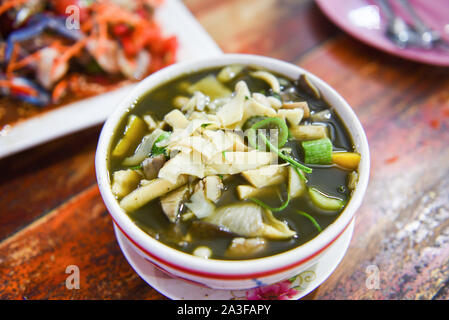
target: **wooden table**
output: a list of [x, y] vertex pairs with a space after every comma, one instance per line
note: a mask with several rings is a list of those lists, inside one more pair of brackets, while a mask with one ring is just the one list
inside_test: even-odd
[[[331, 277], [306, 298], [317, 299], [449, 299], [449, 70], [414, 63], [390, 56], [362, 44], [343, 33], [324, 17], [312, 0], [186, 0], [186, 4], [225, 52], [254, 53], [274, 57], [297, 64], [324, 79], [347, 99], [363, 123], [370, 144], [372, 169], [369, 187], [363, 204], [357, 214], [354, 236], [346, 256]], [[165, 299], [149, 286], [133, 271], [121, 253], [114, 236], [111, 221], [99, 193], [94, 172], [94, 156], [100, 127], [95, 127], [0, 160], [0, 299]], [[79, 265], [81, 279], [80, 290], [68, 290], [65, 285], [67, 265]], [[379, 269], [379, 289], [366, 287], [371, 266]]]

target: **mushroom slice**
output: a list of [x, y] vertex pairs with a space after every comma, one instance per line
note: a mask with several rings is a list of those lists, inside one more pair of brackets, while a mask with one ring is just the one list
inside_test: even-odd
[[215, 212], [204, 220], [205, 221], [221, 227], [230, 232], [246, 237], [265, 237], [269, 239], [288, 239], [297, 234], [291, 230], [290, 230], [288, 226], [274, 217], [271, 211], [265, 209], [253, 203], [243, 202], [221, 207], [215, 210]]
[[308, 118], [310, 115], [310, 109], [307, 102], [305, 101], [301, 101], [297, 102], [287, 102], [283, 103], [282, 108], [287, 109], [302, 109], [303, 111], [303, 116], [304, 118]]
[[320, 99], [321, 97], [320, 91], [316, 87], [310, 80], [308, 76], [304, 74], [302, 74], [297, 81], [297, 86], [298, 88], [303, 90], [315, 98]]
[[176, 190], [172, 191], [160, 199], [163, 211], [172, 224], [176, 222], [179, 216], [183, 203], [189, 194], [189, 187], [186, 185]]
[[225, 256], [232, 258], [241, 258], [251, 256], [253, 256], [262, 251], [266, 248], [266, 243], [265, 239], [257, 237], [258, 238], [247, 238], [239, 237], [233, 239], [231, 243], [225, 252]]
[[201, 219], [209, 216], [213, 213], [215, 209], [215, 205], [208, 199], [206, 197], [204, 193], [204, 189], [200, 188], [198, 188], [192, 195], [190, 198], [190, 201], [185, 204], [196, 216], [197, 218]]
[[160, 170], [165, 163], [166, 161], [165, 155], [161, 154], [160, 155], [153, 157], [146, 158], [142, 163], [142, 167], [145, 178], [149, 180], [156, 178]]
[[257, 72], [252, 72], [250, 75], [253, 77], [258, 78], [267, 82], [275, 93], [279, 93], [280, 91], [280, 85], [278, 79], [272, 74], [266, 71], [255, 71]]

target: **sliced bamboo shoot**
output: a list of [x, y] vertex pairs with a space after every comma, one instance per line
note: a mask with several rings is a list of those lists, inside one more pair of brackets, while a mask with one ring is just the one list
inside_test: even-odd
[[279, 184], [285, 181], [287, 176], [287, 167], [284, 165], [268, 165], [270, 166], [265, 166], [257, 169], [244, 171], [242, 174], [252, 185], [258, 188]]
[[165, 115], [164, 120], [165, 122], [175, 129], [182, 129], [186, 128], [189, 123], [189, 122], [181, 111], [177, 109], [172, 110], [172, 111]]
[[289, 166], [288, 169], [288, 191], [291, 198], [295, 198], [301, 196], [304, 192], [306, 190], [306, 186], [305, 182], [298, 174], [295, 169], [291, 166]]
[[132, 192], [126, 196], [120, 201], [120, 205], [125, 211], [130, 212], [134, 211], [156, 198], [157, 198], [187, 183], [188, 179], [187, 175], [180, 175], [177, 180], [176, 183], [172, 183], [166, 180], [159, 178], [153, 180], [147, 184], [136, 189]]
[[262, 196], [260, 195], [268, 194], [272, 192], [272, 188], [267, 188], [269, 187], [263, 188], [257, 188], [250, 185], [240, 185], [236, 187], [237, 193], [240, 199], [243, 200], [253, 197]]
[[128, 121], [123, 137], [119, 141], [113, 150], [112, 155], [115, 157], [122, 157], [128, 154], [133, 151], [133, 150], [139, 143], [141, 141], [147, 130], [147, 124], [140, 118], [134, 115], [129, 115]]
[[214, 202], [216, 202], [220, 199], [224, 186], [221, 180], [218, 176], [214, 175], [212, 176], [208, 176], [203, 179], [204, 183], [204, 187], [205, 193], [206, 198]]
[[111, 187], [112, 191], [116, 196], [120, 198], [125, 196], [134, 190], [138, 185], [141, 178], [140, 174], [134, 170], [129, 169], [127, 170], [120, 170], [113, 173], [112, 185]]
[[277, 115], [281, 118], [288, 121], [288, 123], [292, 126], [298, 126], [302, 119], [304, 115], [304, 110], [300, 108], [295, 108], [297, 109], [281, 109], [277, 111]]
[[296, 139], [301, 141], [306, 140], [314, 140], [323, 138], [327, 137], [327, 131], [325, 126], [321, 125], [300, 125], [290, 129], [292, 136]]
[[209, 75], [200, 80], [188, 88], [187, 91], [192, 94], [196, 91], [199, 91], [208, 96], [213, 100], [219, 98], [225, 97], [230, 95], [232, 93], [229, 89], [216, 79], [216, 77], [212, 75]]
[[308, 118], [310, 115], [310, 110], [307, 102], [306, 101], [302, 101], [300, 102], [287, 102], [283, 103], [282, 108], [287, 109], [295, 109], [299, 108], [303, 109], [304, 113], [304, 118]]

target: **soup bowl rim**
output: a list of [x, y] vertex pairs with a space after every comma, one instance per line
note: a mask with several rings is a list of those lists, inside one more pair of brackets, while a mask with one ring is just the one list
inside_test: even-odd
[[[330, 86], [322, 80], [311, 73], [295, 65], [275, 59], [263, 56], [244, 54], [224, 54], [210, 58], [181, 62], [165, 68], [149, 76], [137, 84], [118, 105], [114, 112], [109, 116], [102, 129], [96, 152], [95, 163], [98, 186], [104, 202], [115, 224], [134, 245], [150, 257], [152, 261], [159, 265], [174, 269], [184, 274], [205, 278], [218, 279], [248, 279], [280, 273], [286, 270], [298, 267], [317, 256], [329, 247], [348, 227], [361, 203], [368, 186], [370, 161], [368, 142], [363, 128], [355, 113], [346, 101]], [[171, 247], [153, 238], [136, 225], [129, 216], [120, 206], [112, 192], [107, 163], [110, 148], [115, 129], [137, 99], [149, 91], [166, 82], [188, 73], [221, 66], [240, 64], [251, 66], [261, 67], [287, 77], [294, 78], [301, 74], [306, 74], [331, 104], [338, 114], [350, 132], [356, 145], [356, 150], [362, 155], [358, 170], [358, 182], [346, 206], [337, 219], [315, 237], [306, 243], [292, 249], [266, 257], [244, 260], [232, 260], [204, 259], [181, 251]]]

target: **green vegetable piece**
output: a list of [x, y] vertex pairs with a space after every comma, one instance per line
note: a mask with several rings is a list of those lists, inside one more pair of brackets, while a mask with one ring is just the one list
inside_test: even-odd
[[244, 67], [241, 65], [231, 65], [225, 67], [218, 73], [217, 78], [222, 82], [228, 82], [235, 78], [243, 69]]
[[262, 116], [253, 116], [246, 120], [242, 128], [245, 131], [249, 129], [254, 125], [259, 122], [266, 119], [268, 117]]
[[[289, 163], [293, 166], [298, 168], [307, 173], [312, 173], [312, 169], [298, 162], [291, 157], [285, 154], [284, 154], [275, 147], [270, 142], [264, 135], [260, 134], [261, 139], [268, 145], [271, 151], [277, 153], [280, 158]], [[302, 175], [299, 173], [301, 177], [305, 179], [304, 175]]]
[[302, 141], [302, 145], [304, 152], [304, 162], [307, 164], [317, 164], [324, 165], [332, 163], [332, 152], [333, 148], [332, 143], [329, 138], [323, 138], [315, 140], [307, 141]]
[[122, 165], [125, 166], [135, 166], [141, 163], [144, 159], [150, 155], [153, 146], [155, 141], [164, 130], [159, 129], [155, 129], [151, 134], [144, 136], [141, 142], [132, 156], [124, 158]]
[[224, 97], [231, 95], [232, 92], [212, 75], [210, 75], [203, 78], [188, 88], [187, 91], [192, 94], [196, 91], [199, 91], [206, 95], [210, 97], [211, 100]]
[[124, 132], [124, 134], [115, 147], [112, 153], [112, 156], [117, 157], [122, 157], [128, 154], [136, 148], [136, 147], [141, 141], [147, 130], [147, 125], [142, 119], [135, 115], [129, 115], [128, 122]]
[[[256, 140], [257, 130], [268, 127], [273, 126], [278, 128], [278, 146], [281, 147], [285, 144], [288, 138], [288, 128], [286, 124], [283, 120], [278, 118], [264, 117], [260, 120], [261, 117], [257, 116], [258, 117], [253, 117], [247, 120], [244, 126], [252, 125], [248, 131], [248, 143], [257, 149], [258, 147]], [[289, 163], [293, 166], [307, 173], [311, 173], [312, 169], [298, 162], [291, 157], [287, 155], [282, 153], [277, 147], [273, 145], [265, 135], [260, 132], [259, 135], [260, 139], [267, 145], [272, 152], [277, 153], [280, 158]], [[306, 181], [305, 175], [298, 173], [301, 178]]]
[[[277, 143], [277, 147], [280, 148], [286, 144], [288, 137], [288, 128], [284, 120], [279, 118], [269, 117], [265, 117], [264, 119], [253, 124], [250, 128], [248, 132], [248, 142], [252, 147], [257, 148], [257, 142], [256, 136], [259, 130], [265, 129], [268, 134], [272, 129], [277, 130], [277, 135], [278, 139]], [[251, 118], [247, 121], [249, 121], [253, 118]]]
[[322, 209], [332, 211], [337, 211], [341, 210], [344, 206], [345, 205], [345, 201], [341, 199], [334, 197], [329, 196], [323, 193], [317, 189], [315, 188], [309, 188], [308, 191], [311, 200], [312, 200], [313, 204]]
[[152, 148], [151, 152], [152, 156], [156, 156], [162, 154], [166, 155], [167, 156], [165, 147], [160, 147], [156, 144], [166, 139], [170, 136], [170, 133], [168, 132], [163, 132], [156, 140], [153, 145]]
[[312, 216], [302, 211], [297, 210], [296, 212], [301, 215], [305, 217], [311, 221], [314, 226], [315, 226], [318, 231], [319, 232], [323, 231], [322, 230], [321, 226], [318, 223]]
[[279, 207], [271, 207], [267, 205], [267, 204], [258, 199], [252, 197], [248, 199], [250, 200], [262, 207], [266, 209], [270, 210], [273, 212], [278, 212], [284, 210], [288, 205], [290, 201], [290, 195], [287, 191], [287, 198], [285, 202]]

